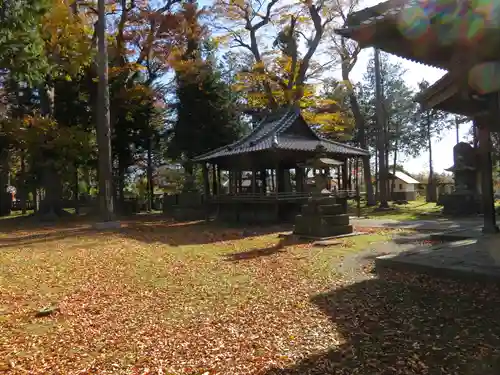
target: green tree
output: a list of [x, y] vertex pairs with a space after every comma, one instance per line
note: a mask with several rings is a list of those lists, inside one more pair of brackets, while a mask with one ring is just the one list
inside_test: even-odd
[[[353, 85], [350, 79], [351, 72], [358, 60], [358, 56], [361, 51], [360, 46], [355, 42], [339, 36], [333, 33], [331, 38], [332, 46], [337, 53], [340, 59], [342, 79], [349, 103], [355, 124], [354, 131], [355, 135], [354, 139], [359, 147], [365, 149], [369, 148], [366, 125], [366, 120], [361, 110], [356, 88]], [[376, 203], [373, 189], [370, 162], [370, 156], [365, 156], [362, 158], [363, 164], [363, 176], [366, 188], [366, 198], [368, 206], [374, 206]], [[335, 10], [338, 17], [343, 24], [347, 23], [347, 19], [359, 5], [359, 0], [349, 0], [346, 2], [338, 2], [338, 6]]]
[[204, 30], [199, 25], [199, 14], [196, 3], [186, 3], [184, 7], [186, 27], [186, 51], [174, 66], [176, 70], [176, 95], [175, 114], [176, 120], [170, 132], [168, 156], [176, 160], [182, 160], [187, 174], [193, 174], [193, 169], [189, 162], [194, 157], [215, 148], [231, 143], [239, 137], [241, 129], [237, 104], [228, 83], [223, 80], [221, 73], [217, 68], [213, 51], [213, 45], [209, 40], [204, 38]]
[[3, 74], [8, 73], [11, 79], [31, 83], [37, 83], [43, 80], [48, 70], [49, 66], [45, 53], [45, 43], [42, 37], [42, 20], [50, 5], [50, 0], [0, 0], [0, 72]]
[[[417, 155], [422, 148], [421, 141], [421, 133], [415, 125], [415, 114], [418, 108], [413, 99], [415, 93], [404, 81], [405, 71], [401, 64], [391, 62], [386, 54], [380, 53], [381, 77], [384, 95], [383, 106], [386, 123], [383, 134], [385, 146], [385, 160], [387, 166], [391, 165], [393, 173], [397, 167], [398, 156]], [[368, 68], [361, 85], [355, 91], [359, 100], [361, 112], [368, 126], [366, 134], [370, 145], [375, 145], [379, 136], [376, 124], [375, 70], [373, 57], [368, 64]], [[392, 164], [389, 158], [391, 152], [393, 157]], [[379, 151], [373, 148], [374, 153]], [[394, 184], [390, 187], [394, 189]]]
[[[441, 139], [444, 130], [450, 129], [455, 124], [449, 114], [435, 109], [431, 109], [429, 110], [419, 111], [415, 123], [419, 131], [419, 137], [422, 147], [429, 152], [429, 171], [426, 198], [427, 202], [437, 202], [436, 184], [436, 180], [434, 176], [432, 140]], [[430, 84], [424, 80], [419, 83], [419, 89], [424, 90], [428, 88]]]
[[229, 85], [222, 80], [220, 74], [209, 61], [201, 70], [197, 77], [191, 75], [179, 74], [176, 79], [177, 89], [177, 98], [176, 111], [177, 119], [171, 131], [171, 138], [169, 144], [169, 154], [173, 159], [186, 161], [209, 150], [231, 143], [240, 137], [242, 127], [236, 105]]

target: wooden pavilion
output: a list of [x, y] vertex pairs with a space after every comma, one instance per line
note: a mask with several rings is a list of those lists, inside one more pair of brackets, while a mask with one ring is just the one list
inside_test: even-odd
[[[441, 6], [439, 0], [423, 1], [390, 0], [354, 13], [347, 20], [345, 27], [336, 31], [339, 35], [355, 40], [362, 47], [374, 47], [403, 58], [448, 71], [446, 75], [418, 95], [416, 99], [424, 109], [434, 108], [471, 117], [479, 134], [479, 152], [482, 181], [482, 195], [484, 218], [483, 232], [498, 233], [496, 224], [493, 191], [490, 132], [499, 130], [499, 99], [500, 81], [497, 88], [492, 82], [498, 81], [496, 64], [500, 59], [500, 35], [498, 27], [493, 24], [496, 18], [487, 12], [476, 11], [472, 2], [456, 0], [452, 5], [449, 1], [446, 7]], [[482, 69], [483, 79], [489, 80], [490, 91], [478, 89], [485, 82], [478, 82], [478, 69]], [[483, 25], [477, 29], [478, 24]]]
[[[306, 183], [307, 173], [323, 171], [316, 176], [330, 175], [333, 169], [336, 174], [337, 189], [330, 194], [345, 200], [356, 195], [352, 175], [349, 170], [354, 166], [353, 160], [368, 154], [366, 150], [322, 138], [307, 124], [298, 108], [292, 107], [279, 110], [266, 116], [253, 130], [250, 134], [235, 142], [196, 157], [193, 161], [202, 165], [204, 174], [205, 195], [209, 203], [217, 212], [219, 217], [236, 221], [250, 221], [259, 222], [292, 220], [312, 193]], [[229, 180], [228, 191], [222, 191], [222, 179], [225, 175]], [[327, 160], [327, 164], [321, 164], [321, 168], [311, 160]], [[243, 184], [244, 177], [252, 182]]]

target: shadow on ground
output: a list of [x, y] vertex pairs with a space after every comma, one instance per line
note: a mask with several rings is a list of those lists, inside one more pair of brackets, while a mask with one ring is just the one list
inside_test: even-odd
[[123, 226], [119, 231], [120, 235], [136, 240], [147, 243], [161, 243], [173, 246], [209, 244], [222, 241], [231, 241], [285, 231], [290, 230], [291, 227], [279, 225], [273, 226], [234, 226], [216, 222], [197, 221], [189, 222], [175, 222], [159, 215], [158, 217], [146, 216], [142, 219], [138, 217], [130, 220], [122, 220]]
[[0, 240], [0, 248], [33, 244], [41, 242], [66, 239], [81, 235], [106, 236], [110, 233], [117, 234], [123, 237], [147, 243], [161, 243], [174, 246], [208, 244], [223, 241], [231, 241], [290, 230], [289, 226], [230, 226], [218, 223], [202, 221], [182, 222], [176, 222], [161, 215], [135, 215], [137, 216], [119, 218], [122, 227], [116, 230], [98, 231], [92, 228], [92, 224], [96, 222], [96, 218], [82, 216], [55, 223], [42, 223], [34, 219], [25, 217], [7, 218], [1, 221], [2, 227], [0, 233], [8, 235]]
[[483, 218], [481, 217], [440, 218], [427, 218], [424, 220], [398, 220], [389, 218], [377, 217], [379, 218], [355, 219], [357, 218], [352, 219], [352, 224], [356, 227], [367, 227], [393, 229], [411, 229], [419, 231], [434, 231], [459, 230], [477, 228], [481, 227], [483, 223]]
[[295, 236], [283, 236], [277, 244], [267, 247], [258, 249], [254, 249], [247, 251], [234, 253], [225, 255], [225, 260], [235, 262], [254, 259], [273, 255], [279, 253], [283, 252], [286, 247], [301, 244], [307, 243], [308, 241], [299, 239]]
[[342, 341], [328, 351], [312, 355], [290, 368], [269, 370], [265, 375], [346, 374], [372, 375], [377, 374], [434, 374], [495, 375], [500, 373], [500, 315], [498, 311], [500, 291], [497, 287], [472, 284], [459, 284], [447, 280], [439, 281], [421, 276], [399, 276], [401, 277], [381, 277], [364, 281], [312, 297], [312, 302], [327, 315], [342, 337]]

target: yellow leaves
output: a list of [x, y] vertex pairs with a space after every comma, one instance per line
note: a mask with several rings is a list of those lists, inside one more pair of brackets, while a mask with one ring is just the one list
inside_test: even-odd
[[132, 72], [141, 71], [145, 70], [146, 69], [143, 65], [135, 63], [127, 63], [121, 66], [112, 66], [108, 68], [108, 73], [110, 78], [112, 78], [120, 75], [124, 73], [128, 74]]
[[56, 65], [56, 73], [60, 70], [65, 70], [71, 74], [75, 74], [79, 72], [82, 67], [89, 64], [92, 53], [91, 39], [92, 35], [92, 21], [82, 13], [74, 14], [67, 2], [60, 0], [52, 0], [52, 5], [49, 12], [44, 16], [41, 27], [43, 32], [46, 48], [46, 52], [50, 59]]

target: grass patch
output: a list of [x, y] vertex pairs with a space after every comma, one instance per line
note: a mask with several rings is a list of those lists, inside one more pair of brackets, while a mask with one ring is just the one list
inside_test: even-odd
[[[379, 373], [424, 374], [437, 367], [439, 374], [496, 375], [500, 349], [497, 292], [484, 287], [465, 289], [420, 277], [383, 280], [360, 272], [364, 281], [356, 282], [340, 271], [344, 260], [357, 258], [359, 251], [389, 240], [396, 232], [385, 230], [372, 230], [364, 235], [344, 238], [332, 247], [318, 247], [286, 237], [279, 238], [282, 228], [232, 228], [197, 222], [173, 223], [154, 216], [143, 215], [124, 222], [121, 230], [98, 232], [83, 222], [41, 228], [3, 225], [0, 234], [0, 374], [165, 374], [208, 375], [223, 374], [304, 375], [311, 374], [370, 375]], [[59, 308], [48, 316], [36, 317], [36, 312], [48, 305]]]
[[[427, 203], [422, 198], [414, 201], [410, 201], [406, 204], [399, 205], [389, 201], [390, 210], [386, 211], [377, 211], [378, 206], [372, 207], [361, 206], [361, 216], [369, 218], [383, 218], [403, 221], [410, 220], [422, 220], [442, 217], [442, 206], [439, 206], [434, 203]], [[348, 210], [349, 214], [355, 216], [358, 214], [355, 202], [349, 202]]]
[[[12, 373], [76, 373], [94, 370], [99, 373], [130, 374], [136, 369], [160, 368], [168, 374], [203, 373], [205, 369], [233, 369], [232, 373], [250, 373], [259, 367], [254, 356], [264, 356], [271, 363], [284, 354], [284, 348], [290, 345], [290, 336], [304, 336], [317, 323], [302, 319], [313, 308], [308, 301], [309, 295], [338, 282], [337, 264], [347, 255], [366, 248], [370, 243], [387, 240], [392, 233], [383, 231], [343, 239], [333, 247], [317, 248], [308, 243], [295, 242], [279, 237], [280, 227], [255, 229], [230, 228], [201, 223], [174, 223], [143, 215], [123, 223], [123, 228], [117, 231], [97, 232], [84, 223], [41, 228], [24, 229], [18, 225], [10, 231], [0, 232], [0, 322], [0, 369], [8, 367]], [[57, 306], [60, 310], [46, 317], [35, 317], [35, 312], [46, 306]]]

